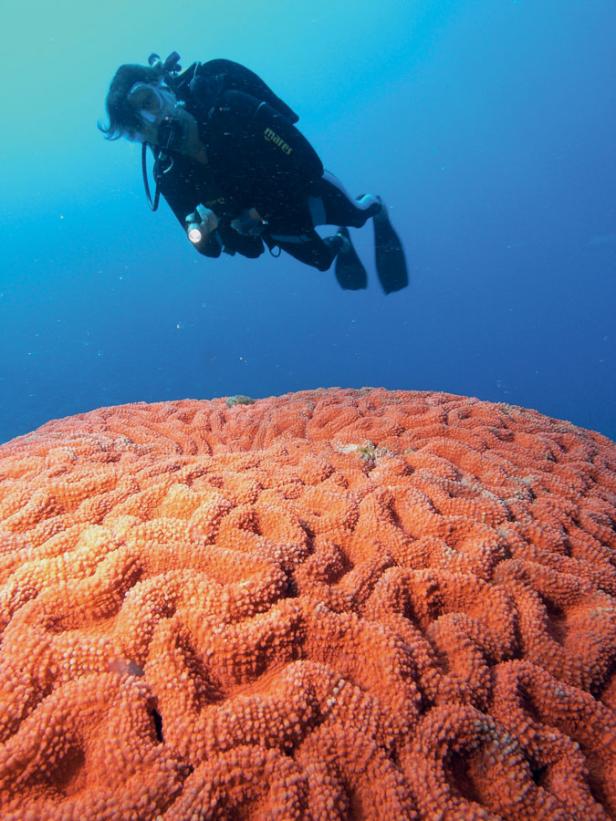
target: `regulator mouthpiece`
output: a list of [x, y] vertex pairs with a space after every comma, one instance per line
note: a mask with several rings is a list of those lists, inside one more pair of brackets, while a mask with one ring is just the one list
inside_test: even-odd
[[188, 238], [193, 244], [198, 244], [201, 240], [203, 235], [198, 223], [190, 223], [187, 230]]

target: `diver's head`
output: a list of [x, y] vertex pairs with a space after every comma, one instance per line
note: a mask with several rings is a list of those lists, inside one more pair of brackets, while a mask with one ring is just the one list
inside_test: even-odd
[[110, 86], [105, 103], [110, 123], [106, 126], [98, 124], [99, 129], [105, 134], [107, 139], [117, 139], [121, 137], [186, 154], [202, 162], [206, 161], [205, 147], [200, 142], [198, 121], [184, 106], [183, 100], [178, 99], [173, 89], [173, 81], [179, 69], [177, 62], [179, 56], [174, 52], [164, 63], [154, 55], [150, 55], [150, 66], [134, 65], [122, 65], [117, 71]]
[[120, 66], [112, 80], [106, 100], [106, 108], [110, 123], [106, 126], [98, 124], [99, 129], [105, 134], [107, 139], [116, 139], [124, 137], [132, 141], [145, 142], [163, 147], [181, 150], [188, 127], [187, 119], [191, 116], [183, 109], [183, 102], [178, 100], [172, 89], [166, 83], [164, 65], [159, 61], [149, 66], [127, 64]]
[[161, 82], [163, 75], [160, 65], [146, 66], [135, 64], [126, 64], [119, 67], [111, 82], [106, 99], [106, 108], [109, 120], [109, 125], [105, 126], [98, 124], [99, 129], [105, 134], [107, 139], [114, 140], [123, 137], [131, 138], [139, 132], [143, 126], [143, 121], [139, 115], [139, 111], [129, 100], [131, 89], [137, 84], [151, 84], [156, 85]]

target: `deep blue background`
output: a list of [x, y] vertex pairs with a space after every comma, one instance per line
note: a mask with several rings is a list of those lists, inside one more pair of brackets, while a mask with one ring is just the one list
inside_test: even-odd
[[[614, 0], [356, 0], [311, 0], [310, 5], [274, 0], [102, 3], [3, 2], [2, 179], [0, 191], [0, 442], [52, 418], [119, 402], [246, 393], [256, 397], [330, 384], [443, 390], [529, 406], [616, 437], [616, 157], [616, 5]], [[381, 192], [407, 247], [413, 283], [405, 292], [384, 298], [373, 274], [371, 226], [353, 234], [372, 278], [364, 293], [342, 293], [331, 272], [321, 273], [286, 258], [206, 260], [194, 252], [165, 204], [156, 215], [148, 212], [142, 191], [138, 145], [106, 142], [96, 129], [111, 76], [121, 62], [145, 62], [151, 50], [165, 55], [176, 48], [185, 62], [228, 56], [253, 68], [301, 115], [300, 127], [351, 192]]]

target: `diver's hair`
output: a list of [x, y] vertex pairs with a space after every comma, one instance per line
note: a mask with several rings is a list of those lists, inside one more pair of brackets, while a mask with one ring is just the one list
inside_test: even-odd
[[139, 129], [140, 123], [135, 111], [127, 104], [127, 96], [133, 85], [138, 82], [154, 83], [159, 81], [163, 75], [162, 65], [146, 66], [135, 64], [124, 64], [119, 67], [111, 82], [105, 103], [109, 124], [104, 126], [98, 121], [97, 126], [105, 135], [105, 139], [114, 140]]

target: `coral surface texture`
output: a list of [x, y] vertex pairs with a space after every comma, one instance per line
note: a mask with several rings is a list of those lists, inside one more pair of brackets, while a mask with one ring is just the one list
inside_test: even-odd
[[616, 817], [616, 445], [600, 435], [522, 408], [440, 393], [330, 389], [247, 402], [185, 401], [112, 407], [56, 421], [0, 447], [0, 813], [2, 821], [32, 819], [432, 819], [598, 819]]

